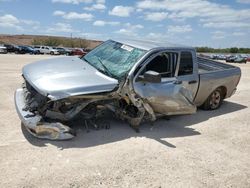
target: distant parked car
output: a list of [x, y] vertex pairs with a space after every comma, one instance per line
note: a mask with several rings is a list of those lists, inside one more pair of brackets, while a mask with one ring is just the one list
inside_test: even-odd
[[219, 55], [217, 54], [213, 54], [211, 57], [211, 59], [218, 60], [219, 59]]
[[8, 53], [19, 53], [20, 49], [17, 45], [8, 44], [4, 44], [4, 47], [6, 47]]
[[29, 46], [19, 46], [20, 50], [19, 53], [22, 54], [27, 54], [25, 53], [34, 54], [39, 54], [39, 51], [38, 50], [33, 48]]
[[84, 55], [84, 54], [83, 50], [79, 48], [74, 48], [76, 49], [72, 49], [71, 53], [68, 55], [76, 55], [80, 56]]
[[230, 56], [226, 58], [226, 62], [239, 63], [246, 63], [247, 62], [247, 58], [240, 56], [242, 55], [239, 55], [235, 56]]
[[7, 48], [3, 46], [0, 46], [0, 53], [6, 54], [7, 52]]
[[60, 55], [70, 55], [70, 54], [72, 50], [71, 50], [67, 48], [59, 47], [55, 47], [57, 48], [53, 48], [59, 51]]
[[82, 56], [87, 54], [88, 52], [83, 49], [79, 48], [76, 48], [72, 50], [70, 54], [71, 55], [75, 55]]
[[44, 54], [59, 55], [60, 54], [58, 50], [56, 49], [51, 48], [53, 47], [43, 46], [34, 46], [35, 49], [39, 51], [40, 54]]
[[247, 57], [247, 62], [250, 62], [250, 56]]
[[232, 56], [227, 56], [226, 58], [226, 62], [234, 62], [235, 58], [235, 56], [231, 55]]
[[220, 60], [226, 60], [226, 56], [224, 55], [218, 55], [217, 59]]

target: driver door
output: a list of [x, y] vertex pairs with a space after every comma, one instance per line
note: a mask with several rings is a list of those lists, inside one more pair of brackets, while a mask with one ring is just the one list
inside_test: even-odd
[[[180, 58], [180, 53], [173, 51], [165, 51], [157, 54], [148, 59], [142, 66], [136, 75], [133, 82], [135, 93], [148, 102], [153, 109], [155, 113], [166, 114], [164, 115], [187, 114], [191, 114], [196, 112], [196, 107], [193, 103], [193, 99], [194, 99], [192, 91], [185, 87], [182, 81], [184, 79], [178, 80], [178, 70]], [[161, 80], [157, 83], [143, 80], [143, 75], [148, 71], [153, 71], [161, 75]]]

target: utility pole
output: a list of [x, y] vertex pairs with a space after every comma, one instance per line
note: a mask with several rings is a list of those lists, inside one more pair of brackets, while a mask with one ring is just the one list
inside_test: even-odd
[[72, 37], [72, 33], [70, 34], [71, 42], [71, 46], [73, 49], [73, 42]]

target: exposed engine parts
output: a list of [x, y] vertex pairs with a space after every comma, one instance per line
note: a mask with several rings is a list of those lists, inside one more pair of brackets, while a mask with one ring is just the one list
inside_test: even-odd
[[74, 136], [73, 131], [65, 124], [75, 118], [80, 117], [83, 119], [83, 123], [88, 133], [90, 127], [97, 129], [102, 128], [109, 129], [111, 125], [107, 122], [98, 123], [98, 119], [103, 113], [103, 112], [108, 110], [114, 113], [116, 117], [122, 120], [126, 120], [130, 125], [133, 128], [137, 131], [139, 130], [139, 126], [145, 114], [145, 109], [136, 107], [132, 102], [127, 96], [124, 97], [118, 96], [114, 99], [111, 100], [108, 96], [97, 99], [95, 97], [91, 99], [91, 96], [87, 96], [82, 98], [74, 97], [66, 99], [55, 101], [50, 100], [48, 97], [45, 97], [37, 92], [27, 81], [23, 85], [25, 104], [24, 111], [28, 111], [34, 113], [26, 115], [26, 118], [30, 118], [36, 115], [40, 117], [36, 122], [37, 126], [31, 126], [29, 130], [31, 134], [36, 135], [40, 138], [53, 139], [62, 139], [65, 133], [65, 139], [68, 139]]

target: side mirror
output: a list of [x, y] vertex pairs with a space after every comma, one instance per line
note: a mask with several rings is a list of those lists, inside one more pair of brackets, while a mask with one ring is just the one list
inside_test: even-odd
[[161, 81], [161, 77], [160, 73], [154, 71], [150, 71], [150, 70], [146, 72], [142, 75], [140, 76], [139, 76], [137, 80], [140, 81], [142, 81], [152, 83], [160, 83]]

